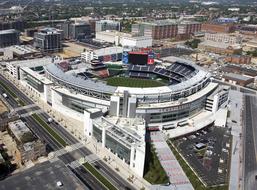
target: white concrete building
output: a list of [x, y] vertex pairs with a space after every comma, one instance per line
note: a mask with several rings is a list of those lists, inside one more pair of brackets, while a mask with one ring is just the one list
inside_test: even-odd
[[238, 45], [236, 44], [240, 45], [242, 42], [242, 37], [238, 35], [236, 36], [227, 34], [219, 33], [206, 33], [204, 38], [206, 42], [207, 41], [216, 42], [224, 44], [233, 45]]
[[152, 37], [142, 36], [128, 37], [124, 36], [120, 38], [120, 43], [123, 47], [125, 46], [132, 47], [143, 48], [152, 47], [153, 42]]
[[152, 37], [142, 36], [134, 36], [130, 34], [126, 33], [119, 32], [115, 31], [104, 31], [102, 32], [97, 32], [96, 35], [96, 40], [112, 43], [114, 43], [116, 46], [120, 45], [124, 47], [124, 46], [133, 47], [144, 48], [151, 47], [153, 42]]
[[89, 62], [94, 59], [98, 59], [102, 61], [115, 61], [119, 60], [116, 58], [120, 58], [121, 60], [121, 56], [123, 52], [123, 48], [121, 47], [116, 46], [114, 47], [109, 47], [100, 49], [92, 50], [86, 50], [85, 52], [81, 53], [81, 59], [87, 62]]
[[99, 142], [101, 143], [102, 147], [105, 147], [119, 158], [125, 163], [128, 164], [130, 169], [135, 172], [138, 176], [143, 177], [144, 173], [145, 157], [146, 153], [145, 146], [145, 121], [141, 118], [134, 119], [114, 117], [106, 118], [101, 116], [101, 111], [97, 109], [89, 109], [84, 112], [85, 118], [84, 127], [85, 133], [87, 137], [95, 138]]
[[25, 87], [30, 90], [30, 93], [41, 99], [45, 102], [51, 102], [49, 101], [51, 98], [51, 87], [53, 84], [53, 82], [48, 79], [42, 75], [41, 75], [35, 71], [28, 67], [21, 67], [20, 70], [20, 78], [21, 84]]
[[48, 57], [44, 57], [46, 58], [40, 58], [27, 60], [17, 61], [5, 61], [6, 67], [8, 71], [14, 78], [19, 79], [20, 79], [19, 72], [20, 68], [23, 67], [35, 68], [36, 69], [40, 67], [43, 69], [43, 66], [47, 65], [51, 63], [52, 63], [52, 58]]

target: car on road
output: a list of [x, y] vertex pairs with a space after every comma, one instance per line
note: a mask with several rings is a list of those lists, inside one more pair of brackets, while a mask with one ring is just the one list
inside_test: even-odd
[[53, 121], [53, 120], [50, 116], [47, 120], [48, 123], [52, 123]]
[[237, 123], [237, 121], [233, 120], [232, 121], [233, 123]]
[[6, 93], [4, 93], [1, 95], [5, 98], [9, 98], [8, 97]]

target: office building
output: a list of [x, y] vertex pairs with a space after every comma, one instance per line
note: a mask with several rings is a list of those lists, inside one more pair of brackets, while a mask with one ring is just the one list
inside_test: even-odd
[[24, 32], [25, 36], [30, 37], [34, 37], [35, 33], [38, 32], [38, 28], [28, 28], [24, 30]]
[[17, 30], [11, 29], [7, 30], [4, 30], [0, 31], [0, 48], [2, 48], [14, 45], [19, 45], [20, 41], [19, 38], [20, 34]]
[[197, 22], [187, 21], [183, 21], [179, 23], [178, 26], [178, 34], [183, 35], [188, 35], [193, 34], [197, 32], [201, 31], [201, 23]]
[[34, 40], [34, 46], [42, 51], [47, 52], [57, 52], [61, 50], [62, 48], [61, 37], [61, 33], [57, 30], [53, 28], [46, 28], [39, 31], [40, 32], [35, 33]]
[[12, 20], [4, 21], [6, 20], [1, 20], [0, 23], [0, 30], [5, 30], [14, 29], [19, 31], [23, 31], [26, 25], [26, 22], [23, 20]]
[[82, 21], [76, 21], [75, 23], [72, 21], [66, 21], [60, 25], [61, 30], [63, 30], [64, 39], [72, 39], [77, 40], [84, 39], [91, 36], [91, 25], [89, 23]]
[[70, 24], [69, 29], [69, 39], [74, 39], [78, 40], [81, 39], [85, 39], [86, 37], [90, 37], [91, 35], [91, 28], [90, 24], [86, 23], [79, 23], [78, 22]]
[[96, 21], [95, 26], [95, 32], [97, 32], [109, 30], [113, 30], [120, 31], [121, 28], [120, 23], [121, 22], [110, 20], [99, 20], [101, 21]]
[[151, 37], [156, 40], [168, 38], [172, 38], [177, 36], [178, 32], [178, 26], [177, 21], [173, 20], [155, 20], [157, 21], [149, 22], [144, 22], [132, 25], [132, 34], [138, 35], [141, 36]]

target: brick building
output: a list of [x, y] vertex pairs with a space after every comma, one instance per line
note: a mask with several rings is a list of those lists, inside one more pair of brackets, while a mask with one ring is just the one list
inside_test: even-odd
[[224, 33], [230, 33], [234, 32], [236, 28], [235, 24], [231, 23], [203, 23], [201, 29], [203, 31], [207, 32]]
[[236, 85], [245, 86], [249, 84], [254, 82], [254, 78], [249, 77], [233, 73], [227, 73], [229, 74], [225, 74], [222, 76], [222, 80]]
[[156, 40], [170, 38], [176, 37], [178, 33], [178, 25], [176, 21], [172, 20], [156, 20], [158, 21], [150, 22], [144, 22], [132, 25], [132, 34], [143, 36], [151, 37]]
[[251, 58], [250, 56], [234, 55], [233, 56], [229, 56], [225, 58], [225, 62], [228, 62], [236, 64], [250, 64], [251, 62]]

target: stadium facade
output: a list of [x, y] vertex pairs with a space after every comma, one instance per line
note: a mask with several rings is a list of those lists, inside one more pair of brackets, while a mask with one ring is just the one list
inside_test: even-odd
[[[163, 63], [161, 66], [151, 65], [128, 65], [127, 69], [129, 77], [146, 78], [150, 78], [155, 75], [164, 77], [168, 81], [168, 85], [151, 88], [136, 88], [117, 86], [109, 86], [103, 81], [79, 76], [78, 73], [83, 72], [83, 68], [79, 68], [75, 70], [64, 72], [57, 63], [52, 63], [44, 66], [44, 77], [34, 77], [32, 71], [27, 66], [20, 69], [20, 80], [34, 91], [38, 91], [37, 95], [52, 106], [53, 109], [76, 120], [83, 122], [84, 126], [80, 131], [80, 139], [89, 138], [94, 138], [104, 147], [121, 159], [139, 176], [143, 176], [146, 151], [145, 134], [147, 130], [175, 130], [178, 128], [193, 128], [194, 124], [190, 120], [203, 112], [207, 112], [213, 115], [223, 106], [228, 102], [228, 89], [223, 87], [212, 81], [211, 74], [189, 61], [175, 57], [174, 56], [172, 61]], [[214, 120], [210, 120], [210, 124]]]

